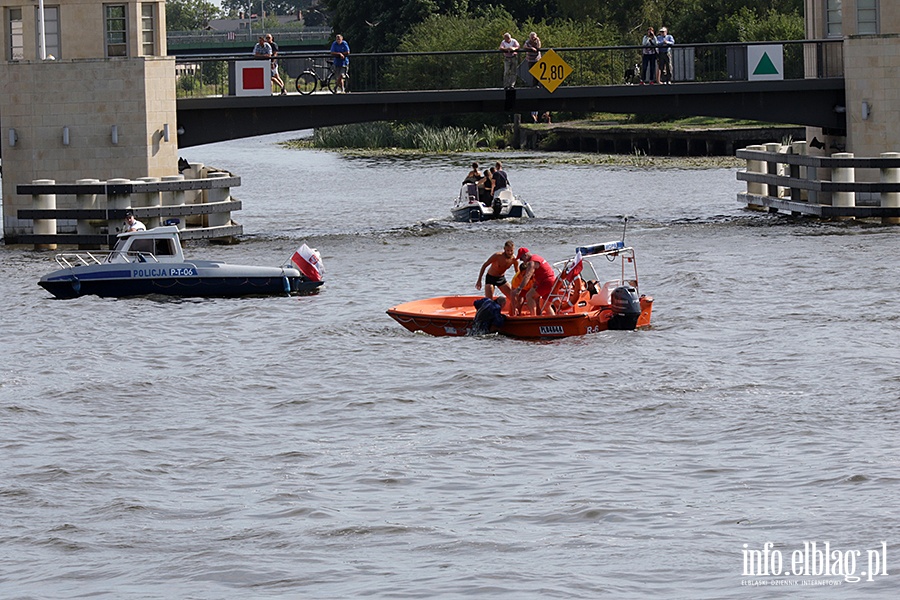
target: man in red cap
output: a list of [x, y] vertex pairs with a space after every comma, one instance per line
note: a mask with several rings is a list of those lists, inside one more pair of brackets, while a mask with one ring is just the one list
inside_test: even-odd
[[[533, 315], [540, 315], [541, 307], [550, 295], [553, 289], [556, 279], [552, 266], [543, 258], [530, 252], [527, 248], [522, 247], [518, 249], [517, 258], [521, 263], [520, 269], [524, 269], [525, 273], [519, 286], [513, 290], [517, 296], [533, 277], [535, 284], [528, 292], [526, 296], [526, 301]], [[552, 306], [548, 306], [549, 314], [555, 314]]]

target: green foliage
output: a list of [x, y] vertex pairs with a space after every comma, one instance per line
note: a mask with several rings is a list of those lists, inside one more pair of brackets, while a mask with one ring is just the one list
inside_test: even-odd
[[[427, 54], [433, 52], [497, 49], [504, 33], [509, 32], [523, 44], [530, 31], [538, 32], [544, 49], [571, 47], [615, 45], [616, 35], [607, 28], [583, 22], [569, 21], [536, 22], [529, 20], [518, 26], [509, 13], [499, 7], [481, 10], [476, 16], [435, 15], [410, 30], [399, 45], [398, 51], [426, 53], [420, 56], [398, 58], [385, 69], [385, 81], [389, 88], [418, 89], [441, 88], [461, 89], [499, 86], [502, 78], [502, 59], [500, 54]], [[611, 82], [621, 78], [622, 64], [590, 64], [573, 54], [563, 60], [579, 61], [570, 65], [577, 70], [571, 84], [580, 78], [595, 82], [599, 72]]]
[[323, 4], [333, 16], [332, 25], [334, 32], [342, 34], [354, 52], [392, 52], [396, 50], [403, 36], [409, 32], [410, 28], [423, 22], [433, 14], [454, 14], [465, 13], [468, 9], [468, 0], [395, 0], [388, 2], [381, 0], [323, 0]]
[[166, 5], [166, 27], [168, 31], [190, 31], [204, 29], [210, 20], [216, 18], [220, 13], [219, 8], [214, 4], [205, 0], [167, 0]]
[[799, 13], [784, 14], [771, 9], [760, 15], [754, 9], [743, 7], [736, 13], [719, 20], [715, 41], [767, 41], [796, 40], [803, 39], [805, 34], [803, 18]]
[[398, 123], [377, 122], [319, 128], [314, 132], [313, 145], [320, 148], [395, 148], [412, 149], [437, 153], [471, 151], [483, 146], [501, 147], [507, 143], [506, 137], [498, 128], [487, 128], [480, 134], [466, 128], [456, 127], [437, 128], [415, 123]]

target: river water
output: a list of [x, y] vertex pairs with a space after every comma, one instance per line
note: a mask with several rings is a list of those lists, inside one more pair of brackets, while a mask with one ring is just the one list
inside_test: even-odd
[[[327, 285], [316, 297], [192, 300], [151, 298], [54, 300], [35, 283], [54, 266], [51, 253], [0, 245], [0, 312], [2, 320], [0, 383], [0, 598], [603, 598], [894, 597], [900, 566], [897, 489], [900, 482], [900, 353], [898, 349], [900, 229], [875, 225], [807, 222], [747, 211], [734, 200], [741, 187], [733, 169], [687, 170], [549, 164], [538, 154], [503, 154], [513, 186], [532, 203], [537, 220], [460, 225], [449, 220], [449, 207], [472, 157], [404, 159], [347, 158], [334, 153], [282, 149], [275, 136], [186, 149], [182, 156], [240, 174], [244, 242], [234, 245], [190, 244], [187, 255], [245, 264], [280, 264], [303, 241], [322, 251]], [[655, 296], [652, 328], [547, 342], [526, 342], [497, 337], [436, 338], [408, 333], [384, 312], [402, 301], [452, 293], [473, 293], [480, 264], [508, 238], [552, 260], [571, 255], [576, 245], [619, 239], [624, 215], [629, 217], [626, 241], [636, 248], [642, 292]], [[829, 571], [817, 561], [828, 542]]]

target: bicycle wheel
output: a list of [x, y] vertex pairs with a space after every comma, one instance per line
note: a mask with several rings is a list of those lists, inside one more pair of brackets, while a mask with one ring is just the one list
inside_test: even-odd
[[304, 71], [297, 77], [296, 84], [296, 88], [299, 93], [305, 95], [309, 95], [315, 91], [318, 83], [318, 79], [314, 72], [308, 71]]
[[337, 77], [333, 72], [329, 74], [329, 75], [326, 81], [326, 85], [328, 90], [333, 94], [337, 93]]

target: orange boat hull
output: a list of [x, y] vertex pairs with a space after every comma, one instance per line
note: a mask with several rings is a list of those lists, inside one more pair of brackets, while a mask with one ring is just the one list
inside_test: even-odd
[[[504, 325], [497, 330], [500, 334], [524, 339], [556, 338], [587, 335], [613, 329], [633, 328], [619, 326], [610, 307], [591, 307], [588, 302], [583, 301], [573, 308], [556, 315], [544, 315], [540, 316], [526, 315], [506, 318]], [[473, 327], [476, 310], [473, 303], [482, 296], [443, 296], [400, 304], [387, 310], [387, 314], [412, 332], [420, 331], [435, 336], [460, 336], [469, 335]], [[634, 328], [648, 327], [650, 323], [653, 299], [648, 296], [641, 296], [640, 301], [641, 312]]]

